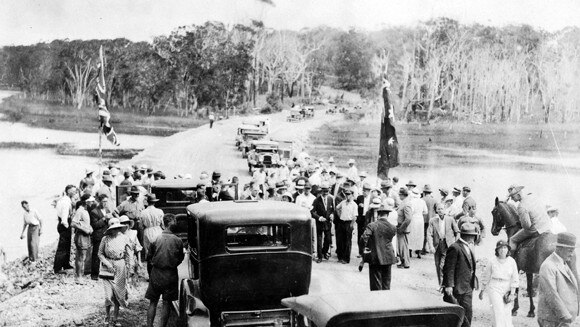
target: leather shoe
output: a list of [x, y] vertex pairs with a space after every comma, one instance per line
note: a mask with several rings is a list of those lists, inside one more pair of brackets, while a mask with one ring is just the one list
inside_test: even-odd
[[360, 273], [362, 271], [364, 266], [364, 262], [361, 261], [358, 266], [358, 269]]
[[402, 267], [403, 269], [403, 265], [399, 265], [401, 264], [397, 265], [396, 266], [396, 267], [401, 269]]
[[321, 263], [322, 261], [322, 259], [318, 258], [316, 261], [316, 263]]

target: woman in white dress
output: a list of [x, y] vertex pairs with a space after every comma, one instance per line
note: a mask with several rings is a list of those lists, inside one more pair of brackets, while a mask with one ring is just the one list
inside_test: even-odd
[[513, 258], [508, 256], [510, 249], [509, 244], [505, 241], [501, 240], [497, 242], [494, 259], [492, 258], [484, 270], [482, 278], [482, 287], [479, 296], [480, 300], [483, 299], [484, 292], [487, 292], [491, 303], [493, 315], [493, 326], [498, 327], [513, 327], [511, 312], [515, 295], [515, 290], [519, 284], [519, 276], [516, 263]]
[[411, 194], [412, 198], [410, 203], [413, 211], [412, 219], [410, 225], [410, 232], [408, 237], [409, 241], [409, 245], [410, 257], [412, 257], [412, 251], [416, 252], [417, 258], [421, 258], [420, 251], [422, 250], [424, 241], [424, 219], [423, 215], [428, 213], [427, 207], [425, 201], [420, 198], [420, 191], [417, 187], [412, 189]]

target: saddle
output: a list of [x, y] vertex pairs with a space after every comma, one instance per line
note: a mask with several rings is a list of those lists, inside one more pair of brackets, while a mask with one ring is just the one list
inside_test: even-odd
[[547, 255], [553, 251], [556, 239], [556, 235], [549, 232], [546, 232], [537, 236], [527, 239], [519, 244], [518, 247], [512, 256], [516, 261], [519, 270], [522, 270], [528, 272], [535, 272], [539, 271], [539, 267]]

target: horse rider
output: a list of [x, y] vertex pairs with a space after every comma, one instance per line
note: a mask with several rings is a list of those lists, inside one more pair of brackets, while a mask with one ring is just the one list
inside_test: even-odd
[[522, 228], [510, 238], [509, 243], [515, 254], [518, 245], [527, 239], [533, 238], [551, 230], [551, 221], [547, 214], [544, 206], [531, 194], [525, 194], [521, 191], [525, 186], [514, 186], [508, 196], [514, 201], [520, 203], [517, 209], [519, 220], [522, 226]]

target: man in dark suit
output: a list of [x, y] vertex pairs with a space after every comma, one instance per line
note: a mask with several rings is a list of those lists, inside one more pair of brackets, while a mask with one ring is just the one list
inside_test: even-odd
[[430, 219], [427, 231], [427, 241], [429, 249], [435, 249], [434, 258], [439, 285], [441, 286], [442, 280], [442, 273], [447, 249], [457, 240], [457, 236], [459, 233], [459, 229], [454, 218], [445, 214], [443, 203], [436, 203], [435, 206], [436, 215]]
[[462, 326], [467, 327], [471, 326], [472, 314], [472, 301], [473, 289], [478, 289], [476, 273], [476, 262], [473, 250], [474, 241], [478, 234], [475, 225], [470, 223], [464, 223], [460, 229], [460, 238], [448, 248], [443, 269], [443, 278], [442, 285], [445, 293], [444, 300], [453, 303], [455, 299], [460, 306], [464, 308], [465, 314]]
[[[356, 220], [357, 228], [357, 240], [360, 240], [362, 235], [365, 230], [367, 224], [366, 223], [365, 215], [368, 210], [371, 200], [370, 190], [371, 190], [370, 184], [364, 183], [362, 188], [363, 190], [362, 194], [357, 197], [355, 201], [357, 203], [358, 211], [357, 222]], [[362, 256], [364, 247], [361, 242], [358, 242], [359, 257]]]
[[370, 251], [366, 260], [369, 264], [369, 272], [370, 290], [389, 290], [391, 281], [391, 270], [392, 264], [396, 263], [396, 258], [392, 244], [392, 240], [395, 235], [397, 230], [395, 226], [388, 222], [388, 215], [393, 210], [394, 200], [388, 199], [391, 203], [385, 202], [378, 209], [378, 219], [367, 226], [361, 238], [361, 242], [365, 247], [365, 252]]
[[327, 260], [330, 258], [328, 254], [331, 241], [331, 233], [332, 221], [334, 217], [334, 210], [335, 210], [333, 197], [329, 193], [329, 183], [323, 182], [320, 187], [321, 191], [318, 197], [313, 202], [313, 209], [311, 210], [311, 214], [316, 223], [317, 247], [317, 263], [321, 262], [323, 258]]
[[112, 216], [108, 203], [111, 201], [106, 194], [100, 194], [97, 199], [99, 201], [99, 205], [89, 213], [90, 219], [90, 224], [93, 229], [93, 232], [91, 236], [92, 245], [91, 262], [91, 278], [94, 280], [98, 280], [100, 261], [98, 257], [98, 254], [100, 243], [108, 227], [108, 221]]

